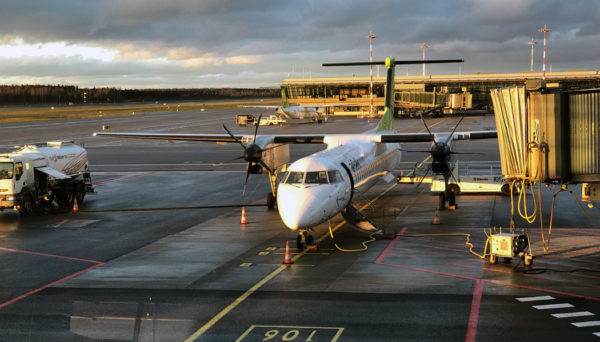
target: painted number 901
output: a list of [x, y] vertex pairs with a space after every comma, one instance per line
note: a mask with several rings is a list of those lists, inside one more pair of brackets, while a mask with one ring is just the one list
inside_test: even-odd
[[[295, 329], [282, 331], [275, 329], [273, 329], [266, 332], [262, 341], [268, 341], [277, 338], [281, 334], [280, 341], [296, 341], [300, 334], [300, 331]], [[312, 338], [318, 330], [312, 330], [308, 338], [303, 341], [307, 342], [312, 341]]]

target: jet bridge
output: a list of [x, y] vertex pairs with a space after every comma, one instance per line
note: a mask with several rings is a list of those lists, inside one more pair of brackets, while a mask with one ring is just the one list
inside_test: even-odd
[[494, 106], [503, 173], [507, 179], [529, 179], [535, 182], [567, 184], [565, 183], [593, 183], [600, 184], [600, 89], [569, 91], [538, 89], [528, 89], [524, 86], [491, 90], [491, 94]]

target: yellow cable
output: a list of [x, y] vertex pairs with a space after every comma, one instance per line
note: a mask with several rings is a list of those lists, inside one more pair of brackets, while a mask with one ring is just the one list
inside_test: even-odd
[[[363, 249], [347, 249], [341, 248], [338, 244], [334, 242], [334, 246], [340, 251], [345, 252], [357, 252], [366, 251], [368, 248], [367, 244], [372, 242], [376, 240], [373, 236], [381, 233], [376, 232], [369, 234], [369, 239], [362, 242], [360, 243], [363, 245]], [[331, 228], [331, 224], [329, 224], [329, 232], [332, 239], [333, 240], [334, 238], [333, 233]]]
[[488, 246], [489, 245], [490, 237], [487, 238], [484, 248], [484, 253], [481, 255], [473, 251], [474, 246], [470, 241], [470, 234], [466, 233], [434, 233], [430, 234], [403, 234], [398, 236], [403, 237], [419, 237], [452, 236], [465, 236], [466, 238], [465, 245], [469, 246], [469, 252], [474, 255], [482, 259], [486, 258]]

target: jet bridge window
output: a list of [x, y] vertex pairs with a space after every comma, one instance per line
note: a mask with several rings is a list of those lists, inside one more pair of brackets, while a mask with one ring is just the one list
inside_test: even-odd
[[11, 162], [3, 162], [1, 163], [0, 164], [0, 179], [12, 179], [13, 175], [13, 163]]
[[327, 175], [327, 171], [318, 171], [314, 172], [308, 172], [306, 173], [305, 184], [327, 184], [328, 182]]

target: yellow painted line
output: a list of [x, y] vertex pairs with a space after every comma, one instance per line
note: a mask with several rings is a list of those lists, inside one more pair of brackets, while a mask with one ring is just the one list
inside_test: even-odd
[[[184, 342], [193, 342], [213, 326], [222, 318], [244, 301], [247, 298], [255, 292], [261, 287], [280, 273], [289, 265], [282, 265], [253, 286], [215, 316], [188, 338]], [[370, 205], [399, 184], [394, 182], [393, 184], [372, 200], [367, 203], [358, 210], [361, 210]], [[294, 262], [306, 254], [308, 250], [304, 250], [292, 258]], [[343, 226], [346, 222], [342, 220], [342, 221], [332, 228], [332, 232]], [[315, 241], [318, 243], [325, 239], [330, 234], [327, 232]], [[340, 334], [338, 334], [332, 341], [336, 341]]]
[[274, 277], [287, 268], [287, 265], [282, 265], [268, 275], [244, 293], [243, 295], [239, 297], [215, 316], [208, 322], [203, 326], [195, 332], [195, 333], [185, 340], [185, 342], [190, 342], [194, 341], [209, 329], [232, 310], [236, 307], [252, 294]]

